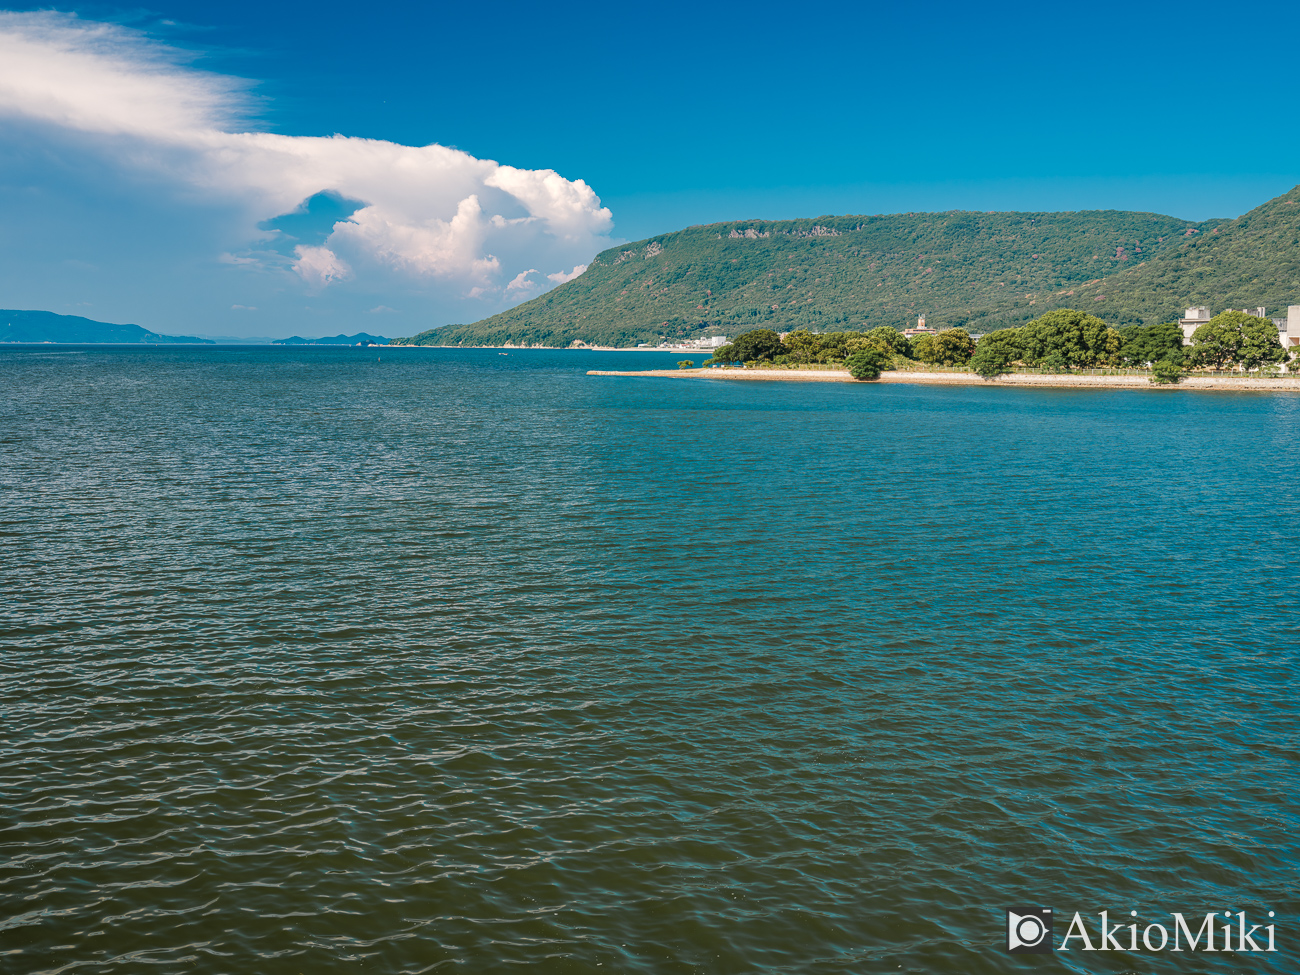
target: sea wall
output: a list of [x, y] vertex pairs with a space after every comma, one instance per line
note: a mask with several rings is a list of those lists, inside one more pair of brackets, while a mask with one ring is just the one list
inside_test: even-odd
[[[1006, 374], [988, 381], [974, 373], [887, 371], [875, 382], [952, 385], [1061, 387], [1117, 388], [1165, 390], [1189, 389], [1196, 390], [1256, 390], [1300, 392], [1300, 376], [1269, 378], [1191, 376], [1176, 384], [1153, 384], [1145, 375], [1123, 376], [1057, 374]], [[732, 368], [625, 371], [591, 370], [588, 375], [771, 381], [824, 382], [856, 382], [846, 370], [816, 370], [746, 369]]]

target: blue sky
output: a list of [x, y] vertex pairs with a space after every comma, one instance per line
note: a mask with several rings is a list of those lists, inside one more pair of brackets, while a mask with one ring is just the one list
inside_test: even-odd
[[[19, 34], [31, 67], [0, 70], [0, 306], [45, 308], [175, 332], [270, 336], [364, 331], [403, 335], [442, 322], [474, 320], [555, 286], [609, 244], [715, 220], [949, 209], [1139, 209], [1192, 218], [1236, 215], [1300, 182], [1300, 134], [1292, 123], [1300, 80], [1287, 52], [1300, 20], [1295, 4], [896, 5], [612, 4], [585, 6], [406, 4], [369, 6], [232, 1], [223, 3], [162, 2], [143, 8], [87, 5], [0, 20], [0, 36]], [[460, 153], [404, 151], [435, 144]]]

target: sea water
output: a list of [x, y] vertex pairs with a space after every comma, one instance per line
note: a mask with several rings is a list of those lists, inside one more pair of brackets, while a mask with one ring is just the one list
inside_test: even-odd
[[279, 972], [972, 973], [1023, 971], [1034, 959], [1006, 954], [1005, 910], [1029, 904], [1083, 917], [1152, 923], [1239, 910], [1276, 925], [1276, 953], [1057, 953], [1052, 965], [1079, 972], [1299, 971], [1297, 652], [1300, 641], [1300, 398], [1287, 394], [756, 382], [586, 376], [586, 369], [671, 368], [681, 354], [412, 349], [39, 347], [0, 350], [0, 969], [6, 972]]

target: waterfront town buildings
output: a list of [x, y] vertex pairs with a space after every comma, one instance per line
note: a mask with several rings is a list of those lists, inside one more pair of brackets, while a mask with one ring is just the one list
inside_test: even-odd
[[726, 336], [709, 336], [692, 339], [687, 345], [694, 348], [707, 349], [717, 349], [728, 343]]

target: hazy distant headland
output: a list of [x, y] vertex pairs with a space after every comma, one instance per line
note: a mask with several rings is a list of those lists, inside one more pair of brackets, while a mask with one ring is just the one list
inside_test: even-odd
[[[0, 310], [0, 342], [35, 344], [53, 343], [66, 344], [240, 344], [241, 339], [233, 338], [221, 342], [194, 336], [180, 336], [155, 333], [135, 324], [114, 324], [38, 310]], [[297, 346], [313, 345], [336, 346], [388, 345], [389, 338], [361, 332], [356, 334], [314, 338], [293, 337], [270, 341], [274, 345]], [[265, 343], [267, 339], [251, 340], [255, 344]]]
[[10, 343], [127, 344], [216, 344], [210, 340], [189, 336], [159, 335], [135, 324], [116, 324], [100, 322], [77, 316], [60, 315], [49, 311], [25, 310], [0, 310], [0, 342]]

